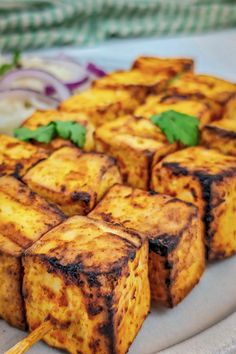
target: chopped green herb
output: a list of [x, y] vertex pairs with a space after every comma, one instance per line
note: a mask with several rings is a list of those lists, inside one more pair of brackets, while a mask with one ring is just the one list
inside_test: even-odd
[[47, 143], [51, 142], [51, 140], [57, 136], [65, 139], [70, 140], [76, 145], [82, 149], [85, 143], [86, 132], [86, 128], [79, 123], [75, 122], [71, 122], [53, 121], [47, 125], [40, 127], [35, 130], [31, 130], [27, 128], [23, 127], [21, 128], [15, 129], [14, 134], [17, 138], [24, 141], [35, 140], [39, 142]]
[[194, 146], [198, 144], [199, 140], [199, 121], [196, 117], [178, 112], [173, 110], [168, 111], [164, 112], [159, 115], [155, 115], [151, 117], [152, 122], [161, 129], [166, 136], [169, 142], [173, 143], [177, 141], [182, 143], [188, 146]]
[[20, 66], [20, 59], [21, 57], [20, 52], [16, 51], [15, 51], [12, 56], [12, 58], [11, 63], [5, 63], [0, 66], [0, 76], [5, 74], [7, 72], [15, 68]]

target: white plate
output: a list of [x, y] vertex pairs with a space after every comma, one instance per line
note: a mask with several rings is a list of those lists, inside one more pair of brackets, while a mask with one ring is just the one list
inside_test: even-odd
[[[236, 283], [235, 279], [236, 271], [236, 256], [226, 260], [208, 265], [207, 269], [200, 282], [186, 299], [173, 310], [153, 307], [151, 313], [145, 322], [128, 354], [153, 354], [157, 353], [172, 354], [236, 354], [236, 311]], [[148, 54], [180, 56], [190, 56], [197, 59], [197, 68], [199, 72], [205, 72], [218, 75], [236, 81], [236, 49], [235, 45], [236, 39], [236, 30], [232, 30], [214, 34], [184, 38], [159, 40], [154, 39], [119, 41], [94, 48], [84, 49], [68, 48], [66, 53], [76, 55], [84, 60], [94, 60], [110, 70], [129, 66], [132, 59], [136, 56], [142, 54]], [[3, 353], [26, 334], [8, 326], [4, 321], [0, 321], [0, 353]], [[50, 348], [43, 343], [39, 343], [28, 352], [34, 354], [46, 353], [51, 354], [60, 352]], [[56, 50], [51, 50], [46, 54], [54, 54]]]

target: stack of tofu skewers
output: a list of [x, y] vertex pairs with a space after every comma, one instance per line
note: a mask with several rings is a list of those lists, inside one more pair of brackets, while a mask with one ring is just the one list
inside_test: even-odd
[[[194, 73], [194, 64], [192, 59], [139, 57], [130, 70], [111, 73], [95, 82], [90, 90], [71, 97], [62, 103], [58, 110], [38, 111], [23, 123], [24, 127], [34, 130], [53, 121], [78, 122], [86, 128], [86, 141], [83, 149], [78, 149], [69, 141], [57, 137], [48, 144], [33, 142], [23, 142], [7, 135], [0, 135], [0, 316], [13, 326], [31, 331], [30, 336], [7, 352], [22, 354], [35, 342], [42, 338], [49, 345], [76, 354], [123, 354], [127, 352], [150, 310], [150, 299], [167, 307], [173, 307], [183, 300], [199, 281], [205, 269], [205, 259], [212, 260], [228, 257], [236, 253], [236, 159], [236, 85], [218, 78]], [[201, 146], [187, 148], [179, 143], [171, 144], [159, 128], [152, 123], [150, 116], [172, 110], [198, 117], [200, 122], [201, 136]]]

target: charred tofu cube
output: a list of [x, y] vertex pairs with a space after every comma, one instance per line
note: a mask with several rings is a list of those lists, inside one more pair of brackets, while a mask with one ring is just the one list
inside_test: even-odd
[[30, 190], [22, 183], [18, 180], [10, 176], [4, 176], [0, 178], [0, 317], [7, 321], [10, 325], [23, 329], [26, 327], [23, 299], [21, 290], [23, 273], [22, 264], [22, 253], [45, 233], [65, 219], [65, 216], [55, 207], [49, 204]]
[[105, 192], [113, 185], [122, 182], [118, 168], [115, 163], [114, 159], [103, 154], [84, 152], [76, 148], [68, 147], [64, 147], [51, 154], [48, 159], [43, 161], [28, 171], [23, 180], [30, 188], [49, 201], [57, 204], [66, 214], [71, 215], [79, 214], [83, 215], [89, 213], [90, 211], [102, 197]]
[[55, 327], [44, 338], [45, 342], [54, 347], [66, 350], [71, 353], [102, 354], [117, 354], [126, 353], [148, 313], [150, 306], [150, 293], [148, 275], [148, 243], [135, 233], [128, 233], [119, 228], [81, 216], [74, 216], [47, 234], [27, 251], [24, 260], [24, 284], [23, 288], [25, 299], [27, 318], [31, 331], [39, 326], [46, 318], [50, 318]]
[[[21, 126], [34, 130], [42, 126], [48, 125], [51, 121], [74, 122], [79, 123], [86, 128], [86, 135], [85, 144], [82, 150], [89, 151], [94, 150], [94, 127], [89, 118], [84, 114], [80, 113], [66, 112], [55, 110], [49, 110], [45, 111], [37, 111], [21, 125]], [[66, 146], [74, 146], [70, 141], [59, 138], [54, 138], [51, 142], [47, 144], [35, 142], [38, 145], [50, 151], [53, 151], [61, 147]]]
[[236, 252], [236, 241], [235, 237], [236, 231], [235, 206], [236, 200], [236, 162], [234, 157], [224, 155], [214, 150], [209, 150], [202, 147], [193, 147], [169, 155], [153, 168], [152, 181], [152, 188], [158, 192], [165, 193], [174, 196], [197, 205], [204, 222], [206, 250], [209, 259], [224, 258], [230, 256]]
[[218, 118], [221, 114], [221, 109], [220, 105], [210, 100], [205, 99], [199, 100], [193, 97], [163, 94], [161, 95], [148, 97], [145, 103], [137, 108], [134, 113], [135, 116], [139, 116], [147, 118], [150, 118], [154, 115], [162, 113], [169, 110], [173, 110], [189, 115], [199, 118], [200, 122], [200, 126], [202, 126], [213, 120]]
[[169, 86], [168, 92], [174, 93], [180, 95], [187, 95], [195, 97], [199, 99], [205, 98], [209, 98], [218, 103], [224, 105], [236, 92], [236, 86], [233, 82], [226, 81], [220, 78], [206, 75], [196, 75], [189, 73], [187, 73], [176, 79], [171, 82]]
[[161, 92], [166, 88], [169, 81], [172, 75], [165, 73], [160, 73], [155, 75], [144, 73], [138, 70], [131, 70], [129, 71], [120, 71], [114, 72], [105, 76], [98, 80], [94, 81], [94, 87], [102, 89], [120, 90], [118, 89], [124, 90], [130, 93], [130, 94], [142, 103], [149, 94], [157, 94]]
[[0, 176], [7, 175], [13, 175], [18, 178], [23, 176], [27, 171], [31, 167], [41, 160], [47, 158], [48, 155], [46, 151], [40, 148], [34, 146], [28, 143], [23, 142], [10, 136], [0, 134]]
[[151, 121], [144, 118], [139, 118], [131, 116], [127, 116], [119, 118], [115, 121], [107, 123], [100, 127], [96, 130], [95, 139], [96, 149], [97, 151], [104, 152], [116, 158], [119, 167], [123, 178], [123, 181], [134, 187], [148, 189], [151, 175], [151, 170], [153, 161], [157, 162], [163, 157], [177, 149], [177, 144], [170, 144], [164, 135], [158, 127], [154, 125]]
[[192, 72], [194, 69], [194, 62], [192, 59], [188, 58], [168, 58], [152, 57], [142, 56], [137, 58], [134, 62], [132, 67], [133, 69], [137, 69], [146, 73], [152, 74], [156, 74], [160, 73], [165, 72], [169, 73], [173, 75], [179, 74], [185, 72]]
[[225, 107], [225, 110], [223, 118], [225, 119], [229, 119], [236, 120], [236, 95], [234, 95], [234, 97], [228, 101], [228, 102]]
[[72, 96], [68, 99], [61, 103], [61, 110], [69, 112], [80, 112], [86, 114], [91, 120], [94, 125], [98, 126], [107, 122], [115, 119], [119, 116], [132, 113], [139, 104], [139, 102], [136, 97], [132, 97], [129, 93], [123, 90], [98, 89], [95, 88], [77, 95]]
[[231, 155], [236, 157], [236, 120], [228, 119], [223, 119], [218, 121], [217, 121], [205, 126], [202, 132], [201, 139], [202, 143], [205, 147], [215, 149], [226, 155]]
[[138, 232], [143, 236], [148, 238], [150, 247], [149, 256], [149, 274], [152, 299], [169, 307], [173, 307], [181, 301], [198, 282], [203, 272], [205, 265], [205, 253], [204, 242], [201, 230], [201, 221], [196, 207], [190, 204], [177, 199], [150, 191], [145, 191], [138, 189], [133, 189], [127, 186], [119, 185], [113, 186], [103, 199], [89, 215], [91, 218], [103, 220], [112, 223], [119, 224], [130, 230], [134, 230]]

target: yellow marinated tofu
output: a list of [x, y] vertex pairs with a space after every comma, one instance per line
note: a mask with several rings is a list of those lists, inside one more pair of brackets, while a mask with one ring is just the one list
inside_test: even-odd
[[[82, 150], [88, 151], [92, 151], [94, 148], [94, 127], [89, 118], [84, 114], [80, 113], [66, 112], [55, 110], [48, 110], [46, 111], [37, 111], [29, 118], [24, 122], [23, 122], [22, 126], [30, 129], [34, 130], [42, 126], [46, 126], [52, 121], [75, 122], [82, 124], [86, 129], [86, 133], [85, 144]], [[54, 138], [51, 142], [47, 144], [41, 143], [36, 142], [35, 144], [39, 145], [51, 151], [52, 151], [64, 146], [71, 146], [73, 145], [70, 141], [59, 138]]]
[[185, 72], [192, 72], [194, 69], [194, 63], [193, 59], [187, 58], [171, 58], [155, 57], [141, 56], [136, 59], [133, 64], [132, 68], [140, 70], [146, 73], [155, 74], [166, 72], [174, 75], [179, 74]]
[[172, 75], [168, 73], [160, 73], [155, 75], [144, 73], [138, 70], [131, 70], [129, 71], [119, 71], [113, 72], [101, 78], [94, 81], [94, 87], [102, 89], [120, 90], [118, 89], [124, 90], [130, 93], [130, 94], [142, 103], [149, 94], [157, 94], [161, 92], [166, 88], [169, 81]]
[[226, 155], [231, 155], [236, 157], [236, 120], [230, 119], [224, 119], [217, 121], [210, 124], [206, 125], [202, 131], [201, 140], [202, 143], [205, 147], [215, 149]]
[[193, 96], [199, 99], [205, 98], [209, 98], [223, 105], [236, 93], [236, 85], [233, 83], [214, 76], [196, 74], [186, 73], [179, 78], [172, 81], [169, 86], [168, 92], [169, 92], [181, 95], [186, 95]]
[[206, 149], [202, 147], [192, 147], [169, 155], [153, 168], [152, 179], [152, 187], [155, 191], [168, 194], [179, 198], [197, 205], [204, 222], [206, 250], [209, 259], [224, 258], [230, 256], [236, 252], [236, 241], [235, 237], [236, 231], [235, 205], [236, 201], [236, 162], [234, 157], [224, 155], [214, 150]]
[[23, 180], [29, 187], [50, 202], [56, 203], [66, 214], [71, 215], [79, 214], [84, 215], [90, 212], [90, 211], [102, 197], [107, 190], [113, 185], [121, 182], [121, 177], [118, 168], [115, 163], [114, 159], [103, 154], [84, 152], [76, 148], [68, 147], [64, 147], [51, 154], [48, 159], [43, 161], [28, 171]]
[[102, 354], [123, 354], [127, 352], [149, 311], [150, 305], [150, 293], [148, 275], [148, 243], [133, 232], [128, 233], [120, 228], [82, 216], [74, 216], [47, 234], [27, 251], [24, 260], [24, 289], [27, 318], [31, 331], [39, 326], [46, 318], [50, 318], [55, 327], [43, 338], [45, 342], [54, 347], [66, 350], [71, 353]]
[[23, 329], [26, 327], [24, 306], [22, 292], [22, 282], [23, 272], [21, 258], [25, 249], [30, 246], [44, 234], [65, 219], [64, 214], [55, 207], [49, 204], [34, 193], [20, 181], [10, 176], [4, 176], [0, 178], [0, 317], [7, 321], [10, 325]]
[[86, 114], [91, 120], [95, 126], [98, 126], [107, 122], [107, 121], [111, 121], [122, 115], [132, 113], [139, 104], [139, 102], [136, 97], [132, 97], [129, 93], [123, 90], [119, 90], [101, 89], [94, 88], [82, 93], [72, 96], [63, 102], [62, 102], [60, 107], [62, 111], [73, 112], [80, 112]]
[[153, 161], [157, 162], [163, 157], [177, 149], [177, 143], [170, 144], [160, 129], [156, 126], [148, 119], [131, 116], [124, 116], [112, 122], [107, 123], [100, 127], [96, 130], [95, 139], [96, 149], [97, 151], [106, 153], [116, 158], [118, 166], [119, 166], [124, 182], [132, 186], [144, 189], [148, 189], [151, 175], [151, 170]]
[[223, 118], [225, 119], [229, 119], [236, 120], [236, 95], [234, 95], [228, 102], [225, 107], [225, 110]]
[[117, 185], [112, 188], [89, 215], [92, 218], [122, 225], [129, 230], [134, 230], [140, 233], [144, 237], [148, 238], [150, 247], [149, 256], [149, 274], [152, 299], [169, 307], [173, 307], [185, 298], [186, 296], [198, 282], [205, 268], [205, 254], [204, 241], [202, 236], [200, 219], [196, 207], [180, 200], [162, 194], [158, 194], [152, 191], [144, 191], [139, 189], [135, 189], [122, 185]]
[[200, 100], [193, 97], [163, 94], [162, 95], [152, 96], [148, 97], [145, 103], [137, 108], [134, 113], [135, 116], [150, 118], [154, 115], [162, 113], [169, 110], [173, 110], [189, 115], [199, 118], [200, 122], [200, 126], [202, 126], [213, 120], [218, 118], [221, 114], [221, 109], [220, 105], [210, 100], [204, 99]]
[[10, 136], [0, 134], [0, 176], [5, 175], [13, 175], [18, 178], [23, 176], [27, 171], [31, 167], [41, 160], [47, 158], [48, 154], [45, 150], [32, 145], [29, 143], [23, 142], [17, 139]]

